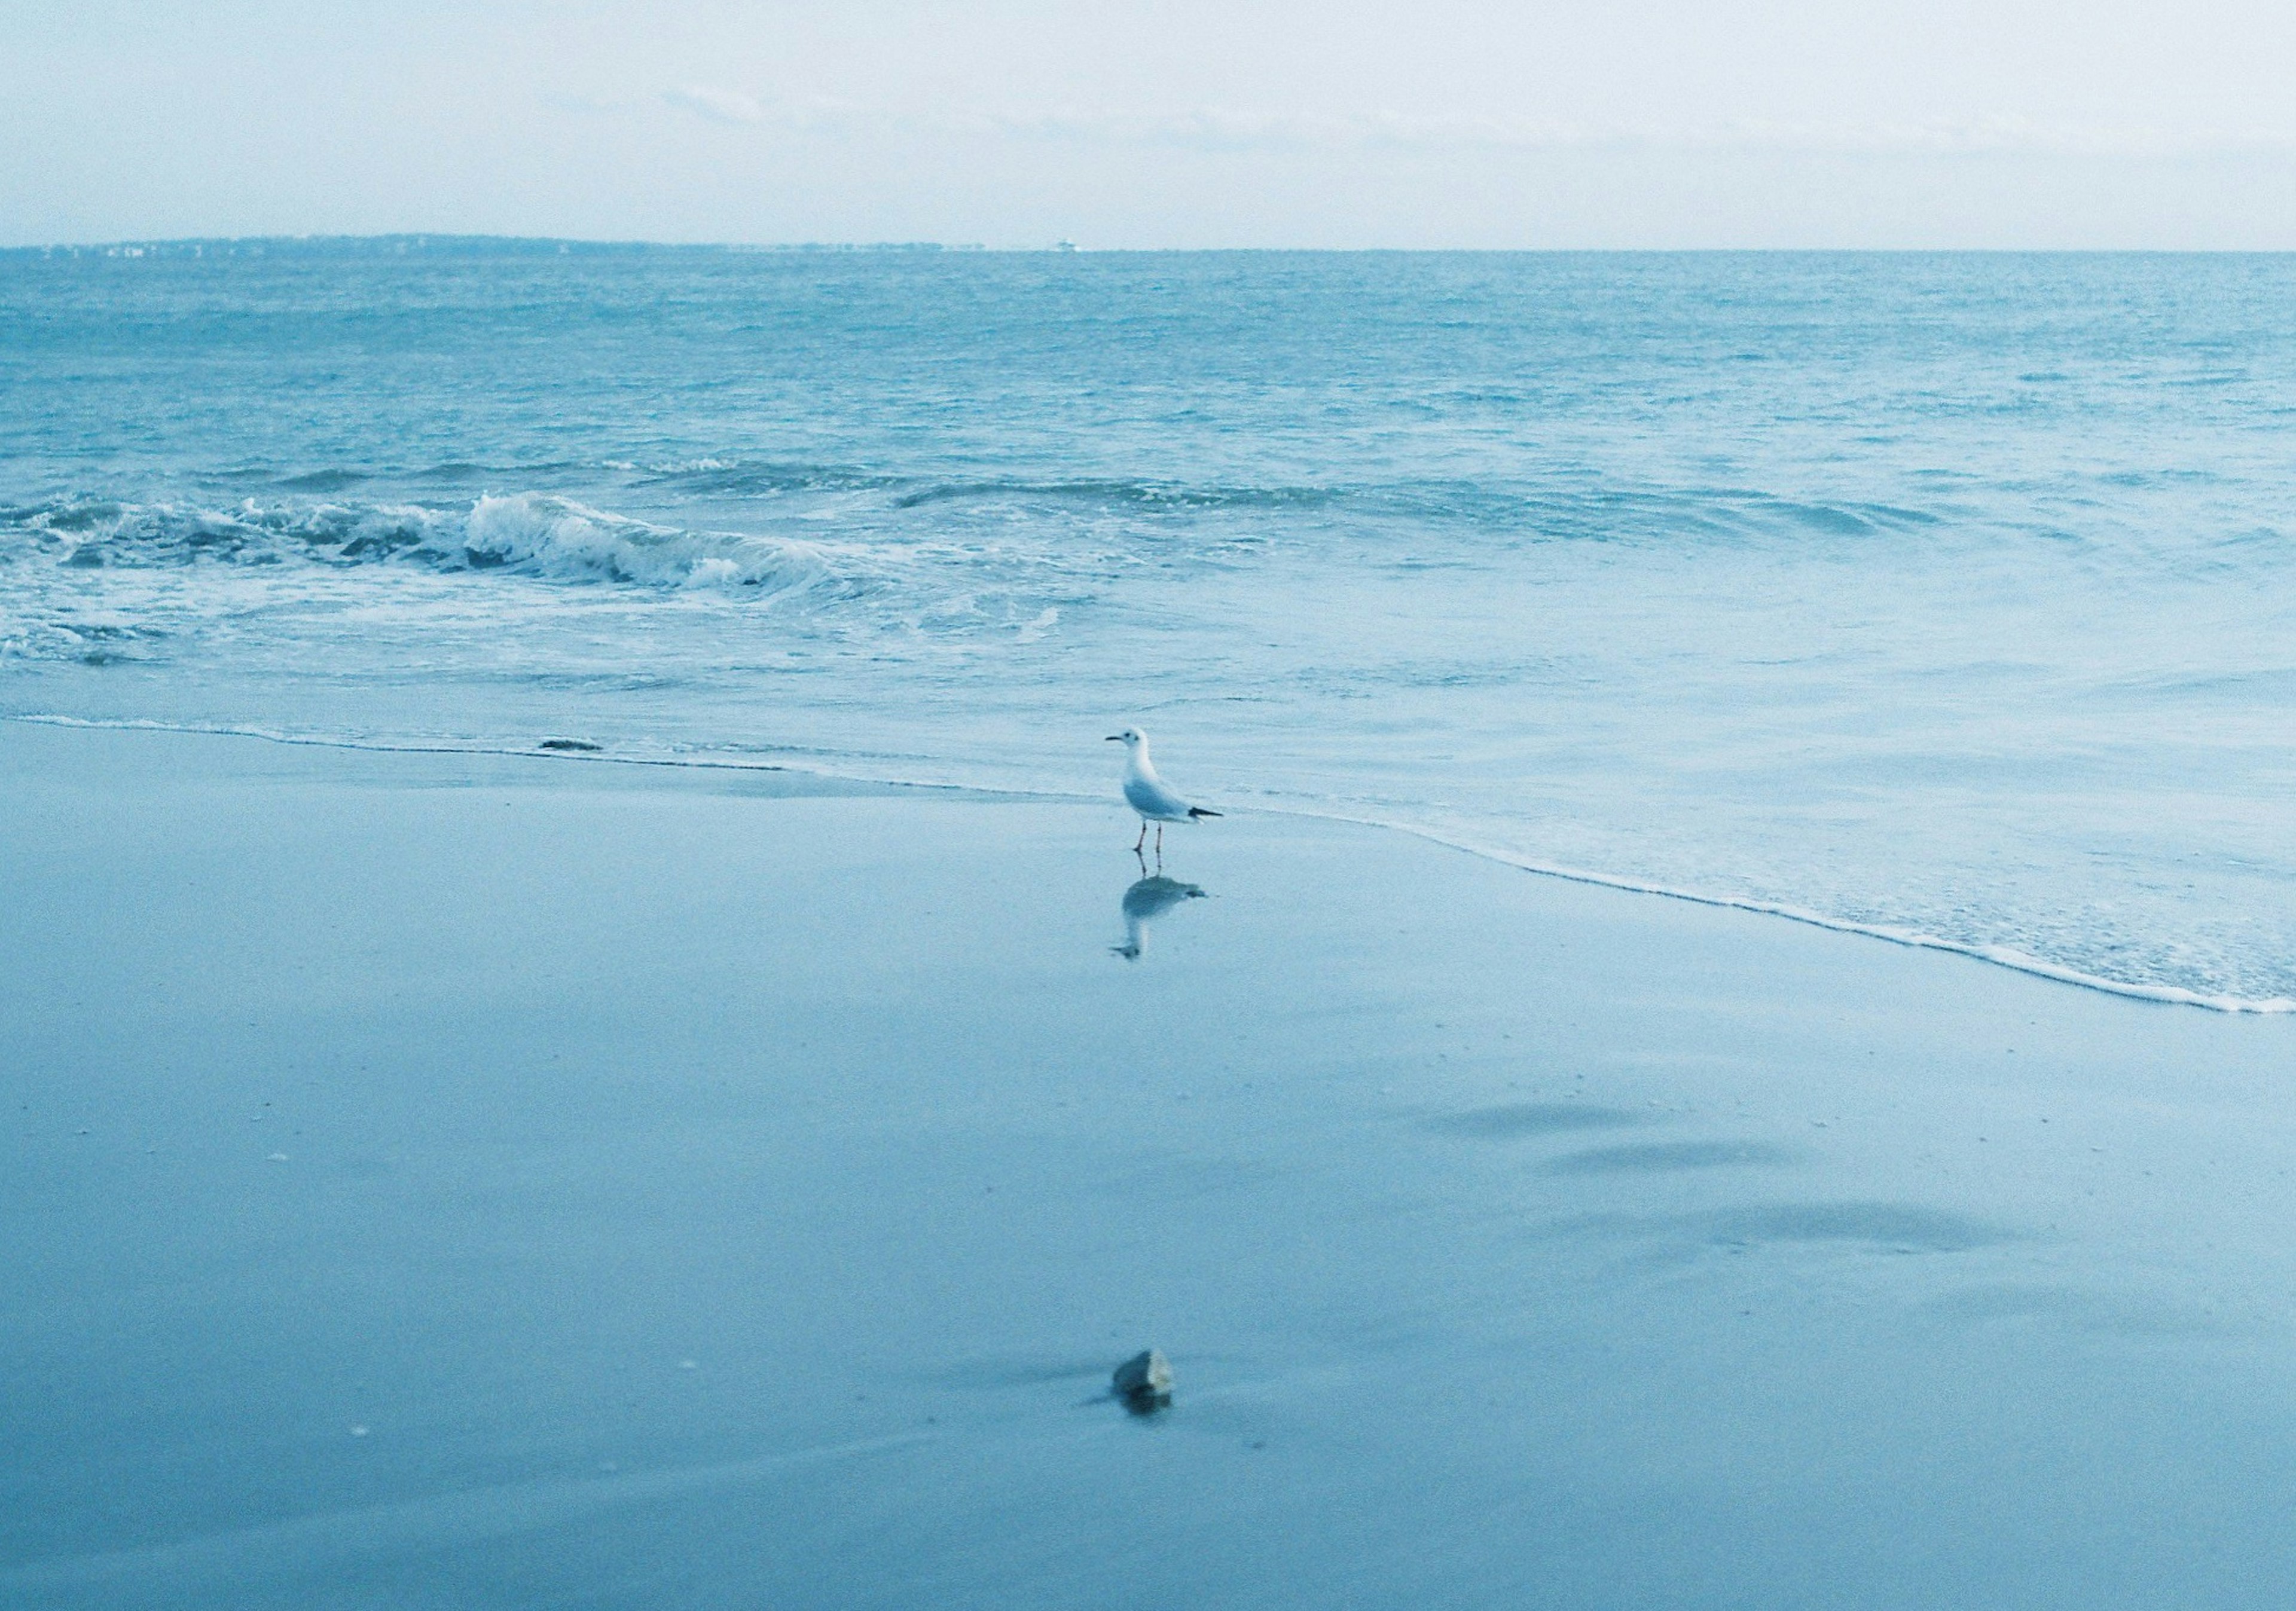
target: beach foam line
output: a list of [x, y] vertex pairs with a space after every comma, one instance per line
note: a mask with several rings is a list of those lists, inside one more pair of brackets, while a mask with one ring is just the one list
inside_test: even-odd
[[702, 756], [630, 755], [605, 752], [511, 747], [478, 741], [402, 741], [307, 734], [237, 724], [169, 722], [149, 718], [91, 718], [49, 713], [0, 713], [0, 720], [27, 724], [95, 731], [148, 732], [248, 739], [274, 744], [383, 755], [451, 756], [702, 771], [781, 773], [898, 789], [943, 791], [990, 798], [1022, 798], [1084, 803], [1098, 797], [1073, 792], [986, 786], [895, 777], [785, 762]]
[[37, 1560], [0, 1572], [0, 1587], [27, 1591], [91, 1588], [147, 1578], [176, 1583], [187, 1577], [230, 1576], [233, 1581], [295, 1575], [358, 1558], [475, 1543], [547, 1529], [625, 1505], [729, 1486], [819, 1463], [890, 1452], [937, 1440], [939, 1433], [920, 1431], [826, 1445], [707, 1466], [505, 1484], [387, 1504], [322, 1513], [127, 1550]]
[[[1791, 905], [1676, 887], [1536, 860], [1406, 821], [1266, 804], [1230, 807], [1232, 813], [1283, 816], [1391, 831], [1540, 877], [1769, 917], [1910, 948], [1949, 953], [2062, 984], [2137, 1001], [2238, 1015], [2267, 1016], [2296, 1014], [2296, 997], [2251, 998], [2120, 980], [2056, 964], [2012, 947], [1959, 941], [1905, 928], [1854, 921]], [[412, 743], [314, 736], [241, 726], [166, 723], [152, 719], [102, 719], [25, 712], [0, 719], [48, 726], [128, 731], [152, 731], [253, 739], [274, 743], [384, 754], [454, 755], [709, 771], [780, 773], [897, 789], [937, 791], [980, 797], [1083, 804], [1105, 803], [1102, 795], [1017, 786], [996, 787], [897, 777], [796, 762], [538, 750], [476, 743]]]
[[2056, 964], [2010, 947], [1958, 941], [1905, 928], [1858, 922], [1785, 904], [1709, 893], [1538, 862], [1409, 822], [1300, 810], [1283, 813], [1395, 831], [1535, 875], [1702, 905], [1776, 918], [1842, 934], [1880, 940], [1909, 948], [1947, 953], [2056, 982], [2138, 1001], [2198, 1008], [2231, 1014], [2275, 1015], [2296, 1013], [2296, 999], [2285, 997], [2249, 998], [2117, 980]]

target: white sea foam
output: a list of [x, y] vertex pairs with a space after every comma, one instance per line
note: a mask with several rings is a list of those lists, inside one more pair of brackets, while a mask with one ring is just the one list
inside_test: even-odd
[[566, 581], [610, 581], [663, 588], [698, 586], [779, 593], [821, 585], [852, 585], [862, 581], [867, 564], [857, 552], [837, 553], [822, 543], [748, 534], [685, 529], [601, 511], [570, 498], [528, 492], [480, 496], [466, 508], [398, 503], [244, 500], [234, 507], [69, 498], [9, 512], [0, 522], [0, 560], [38, 560], [69, 569], [146, 568], [206, 562], [252, 567], [294, 563], [340, 565], [399, 562], [455, 569], [499, 569]]
[[1859, 922], [1792, 905], [1654, 883], [1527, 859], [1517, 854], [1408, 822], [1308, 811], [1300, 814], [1398, 831], [1538, 876], [1784, 920], [1834, 932], [1880, 940], [1908, 948], [1939, 951], [2061, 983], [2135, 1000], [2194, 1007], [2231, 1014], [2276, 1015], [2296, 1013], [2296, 998], [2281, 995], [2255, 998], [2116, 979], [2054, 963], [2012, 946], [1959, 941], [1902, 926]]
[[561, 579], [631, 582], [657, 586], [742, 587], [777, 592], [828, 582], [835, 577], [824, 547], [783, 539], [681, 530], [599, 511], [564, 498], [530, 493], [480, 498], [464, 519], [458, 535], [463, 560], [473, 565], [506, 564]]

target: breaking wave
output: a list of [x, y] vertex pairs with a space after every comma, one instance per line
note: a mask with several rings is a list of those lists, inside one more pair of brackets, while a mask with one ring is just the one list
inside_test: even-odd
[[205, 563], [252, 567], [299, 563], [341, 567], [394, 561], [440, 570], [504, 570], [569, 582], [614, 582], [660, 588], [701, 587], [775, 593], [813, 588], [849, 589], [865, 585], [865, 567], [820, 544], [743, 534], [681, 529], [601, 511], [565, 497], [521, 493], [480, 496], [466, 507], [340, 502], [266, 503], [250, 499], [232, 509], [77, 498], [0, 511], [0, 561], [37, 557], [69, 569], [140, 569]]

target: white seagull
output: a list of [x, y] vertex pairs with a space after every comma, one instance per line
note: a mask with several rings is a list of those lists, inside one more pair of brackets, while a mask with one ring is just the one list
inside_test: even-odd
[[1159, 777], [1151, 759], [1147, 737], [1143, 731], [1129, 727], [1120, 733], [1108, 736], [1107, 741], [1123, 742], [1128, 754], [1122, 784], [1124, 797], [1142, 819], [1141, 835], [1135, 846], [1136, 854], [1145, 841], [1150, 822], [1157, 826], [1156, 852], [1160, 855], [1161, 826], [1167, 822], [1184, 822], [1223, 814], [1218, 811], [1189, 805]]

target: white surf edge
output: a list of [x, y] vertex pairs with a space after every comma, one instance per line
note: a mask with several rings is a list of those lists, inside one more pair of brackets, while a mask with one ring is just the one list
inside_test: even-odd
[[[1849, 920], [1790, 905], [1693, 890], [1537, 861], [1406, 822], [1287, 806], [1231, 806], [1233, 814], [1281, 816], [1392, 831], [1532, 875], [1792, 921], [1833, 932], [1963, 957], [2050, 981], [2138, 1002], [2190, 1007], [2231, 1015], [2271, 1016], [2296, 1014], [2296, 997], [2248, 998], [2120, 981], [2055, 964], [2009, 947], [1956, 941], [1912, 929]], [[38, 725], [108, 731], [147, 731], [247, 739], [278, 744], [368, 753], [485, 756], [702, 771], [782, 773], [883, 788], [959, 794], [984, 799], [1006, 798], [1080, 804], [1103, 803], [1100, 797], [1073, 791], [931, 781], [841, 770], [814, 763], [695, 757], [619, 756], [599, 752], [515, 748], [483, 744], [392, 742], [303, 735], [250, 727], [167, 723], [152, 719], [99, 719], [47, 714], [0, 714], [0, 720]]]
[[1780, 919], [1841, 934], [1878, 940], [1908, 948], [1946, 953], [2045, 979], [2136, 1001], [2198, 1008], [2227, 1014], [2265, 1016], [2296, 1013], [2296, 998], [2251, 998], [2211, 994], [2175, 986], [2133, 984], [2081, 972], [2008, 947], [1956, 941], [1912, 929], [1852, 921], [1781, 904], [1706, 893], [1533, 861], [1409, 823], [1300, 811], [1289, 814], [1396, 831], [1538, 876]]

